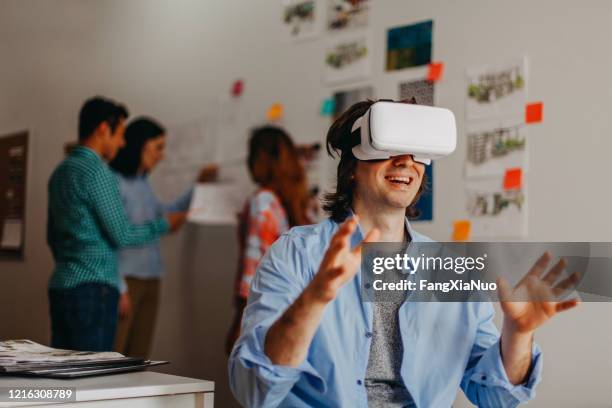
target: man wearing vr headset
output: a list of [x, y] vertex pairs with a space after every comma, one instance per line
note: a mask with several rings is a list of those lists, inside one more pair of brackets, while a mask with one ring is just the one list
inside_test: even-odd
[[[452, 112], [443, 109], [383, 101], [356, 103], [332, 125], [327, 136], [328, 153], [340, 153], [336, 191], [327, 196], [326, 208], [331, 218], [316, 225], [297, 227], [280, 237], [263, 258], [253, 281], [242, 324], [242, 335], [234, 347], [229, 363], [230, 383], [235, 396], [244, 406], [261, 407], [367, 407], [450, 407], [460, 387], [475, 405], [489, 407], [515, 406], [532, 398], [541, 376], [542, 360], [540, 349], [533, 342], [533, 332], [553, 315], [576, 305], [576, 300], [561, 302], [503, 302], [504, 322], [501, 336], [492, 321], [495, 310], [489, 302], [440, 303], [398, 302], [365, 302], [361, 294], [360, 254], [362, 242], [426, 242], [431, 240], [413, 230], [407, 219], [415, 213], [413, 206], [424, 186], [424, 164], [455, 149], [456, 131]], [[548, 289], [550, 285], [540, 278], [551, 257], [545, 253], [530, 272], [529, 284], [521, 290]], [[401, 131], [407, 129], [426, 132], [426, 137]], [[512, 292], [504, 283], [499, 289]]]

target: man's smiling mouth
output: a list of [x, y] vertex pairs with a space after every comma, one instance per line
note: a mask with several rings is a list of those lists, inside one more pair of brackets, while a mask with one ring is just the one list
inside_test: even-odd
[[411, 185], [412, 181], [413, 181], [413, 177], [407, 176], [385, 176], [385, 179], [390, 182], [394, 184], [401, 185], [405, 185], [407, 186]]

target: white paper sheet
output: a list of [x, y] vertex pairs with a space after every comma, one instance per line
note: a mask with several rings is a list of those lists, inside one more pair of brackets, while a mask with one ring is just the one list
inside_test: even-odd
[[2, 231], [2, 239], [0, 242], [0, 248], [5, 249], [20, 249], [22, 245], [22, 224], [23, 224], [21, 219], [6, 219], [3, 226]]
[[320, 0], [283, 0], [281, 4], [281, 12], [280, 19], [284, 36], [291, 41], [298, 41], [314, 39], [320, 34], [323, 22], [322, 19], [324, 11]]
[[357, 33], [336, 38], [328, 43], [325, 55], [325, 80], [331, 84], [366, 78], [370, 75], [371, 65], [371, 48], [369, 40], [366, 34], [361, 33]]
[[33, 363], [40, 363], [44, 362], [49, 363], [58, 363], [70, 361], [95, 361], [121, 359], [124, 355], [114, 352], [96, 352], [76, 351], [51, 348], [34, 342], [29, 340], [7, 340], [0, 342], [0, 366], [7, 367], [20, 364]]
[[467, 137], [467, 158], [465, 166], [465, 178], [503, 177], [507, 169], [516, 168], [521, 168], [524, 174], [528, 172], [527, 139], [527, 130], [520, 118], [498, 118], [479, 122], [470, 122], [466, 123]]
[[527, 58], [517, 58], [505, 63], [469, 68], [467, 73], [468, 81], [466, 92], [466, 111], [468, 120], [476, 120], [499, 117], [523, 115], [527, 101]]
[[[527, 60], [524, 56], [497, 63], [469, 68], [467, 72], [466, 95], [466, 128], [467, 142], [465, 169], [467, 200], [466, 205], [468, 214], [472, 224], [472, 238], [518, 238], [526, 236], [528, 228], [527, 207], [527, 130], [524, 123], [525, 107], [528, 100], [528, 71]], [[504, 176], [508, 169], [520, 168], [522, 172], [522, 188], [518, 190], [503, 190]]]
[[208, 129], [206, 120], [202, 118], [182, 125], [169, 126], [165, 158], [151, 175], [151, 181], [161, 200], [165, 202], [171, 202], [175, 200], [189, 188], [195, 181], [202, 167], [206, 164], [214, 162], [215, 143], [214, 136]]
[[195, 187], [188, 217], [188, 221], [196, 224], [205, 225], [233, 225], [237, 224], [237, 215], [241, 210], [248, 195], [249, 191], [239, 184], [223, 183], [202, 183]]
[[503, 178], [497, 178], [493, 177], [480, 180], [470, 180], [467, 184], [466, 190], [467, 194], [467, 211], [472, 224], [471, 236], [476, 239], [483, 238], [504, 238], [525, 237], [528, 228], [526, 190], [525, 182], [520, 190], [504, 191], [503, 186]]
[[330, 32], [340, 32], [362, 28], [368, 25], [370, 10], [370, 0], [329, 0], [328, 7], [328, 16], [327, 27]]

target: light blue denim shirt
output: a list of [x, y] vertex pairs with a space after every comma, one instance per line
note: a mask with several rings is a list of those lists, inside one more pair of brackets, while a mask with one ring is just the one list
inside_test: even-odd
[[[137, 225], [163, 216], [169, 212], [184, 211], [188, 209], [192, 195], [192, 188], [171, 204], [165, 205], [160, 202], [154, 192], [146, 176], [138, 176], [130, 178], [117, 174], [120, 190], [121, 198], [130, 222]], [[127, 289], [123, 278], [130, 277], [144, 279], [156, 279], [161, 278], [163, 271], [163, 264], [158, 241], [147, 245], [124, 248], [118, 251], [118, 269], [121, 279], [120, 290], [123, 294]]]
[[[296, 368], [273, 364], [264, 352], [264, 342], [268, 329], [294, 301], [313, 278], [338, 224], [328, 219], [316, 225], [296, 227], [281, 236], [263, 257], [253, 281], [242, 323], [242, 333], [233, 350], [229, 362], [230, 385], [235, 396], [246, 407], [367, 407], [367, 391], [364, 383], [370, 350], [373, 312], [371, 303], [361, 301], [361, 272], [351, 281], [341, 288], [335, 300], [327, 305], [304, 362]], [[493, 322], [494, 308], [489, 302], [407, 302], [399, 308], [399, 325], [403, 348], [401, 376], [417, 407], [451, 407], [459, 387], [463, 390], [471, 402], [481, 407], [513, 407], [534, 397], [535, 387], [541, 379], [542, 357], [539, 347], [534, 344], [530, 376], [523, 384], [514, 385], [509, 382], [500, 356], [499, 333]], [[413, 242], [426, 242], [432, 239], [414, 232], [406, 219], [406, 226]], [[359, 228], [351, 238], [353, 247], [364, 238]]]

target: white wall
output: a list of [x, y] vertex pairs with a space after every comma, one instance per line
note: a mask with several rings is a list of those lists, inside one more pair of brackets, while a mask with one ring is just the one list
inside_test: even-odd
[[[319, 102], [331, 92], [321, 81], [324, 40], [290, 44], [280, 38], [278, 1], [218, 0], [101, 0], [0, 0], [0, 133], [26, 128], [32, 129], [26, 261], [0, 263], [0, 338], [27, 338], [48, 341], [46, 285], [53, 263], [44, 241], [47, 177], [61, 158], [63, 142], [76, 138], [76, 115], [82, 100], [94, 94], [106, 94], [126, 103], [134, 114], [149, 114], [168, 124], [190, 121], [206, 111], [216, 96], [227, 92], [234, 78], [246, 78], [246, 91], [242, 102], [252, 118], [262, 118], [268, 105], [279, 100], [286, 105], [286, 125], [298, 140], [322, 139], [329, 123], [318, 115]], [[371, 23], [374, 63], [372, 80], [378, 96], [396, 97], [396, 81], [424, 75], [420, 69], [384, 74], [385, 28], [432, 18], [434, 22], [434, 59], [446, 62], [445, 80], [436, 87], [436, 102], [455, 111], [460, 129], [463, 125], [465, 70], [468, 66], [494, 62], [521, 55], [529, 56], [530, 99], [545, 101], [544, 124], [530, 127], [529, 240], [609, 240], [612, 232], [612, 218], [607, 214], [612, 197], [609, 185], [612, 120], [608, 113], [612, 91], [612, 56], [607, 51], [611, 30], [612, 4], [606, 1], [522, 0], [511, 2], [484, 0], [448, 1], [440, 0], [376, 0]], [[216, 380], [218, 406], [230, 405], [222, 349], [224, 336], [231, 314], [231, 295], [236, 255], [233, 229], [188, 227], [163, 243], [169, 277], [165, 280], [154, 357], [171, 359], [168, 371]], [[545, 350], [546, 370], [534, 406], [606, 406], [612, 356], [605, 346], [612, 342], [608, 316], [612, 309], [608, 304], [582, 304], [579, 309], [559, 317], [540, 330], [537, 340]], [[466, 146], [462, 135], [455, 155], [436, 164], [434, 222], [418, 224], [417, 229], [439, 240], [449, 239], [451, 220], [464, 216], [462, 166]]]

